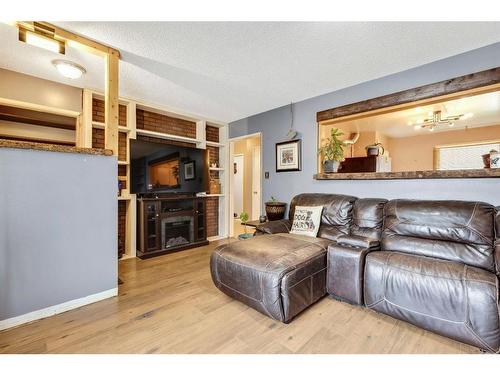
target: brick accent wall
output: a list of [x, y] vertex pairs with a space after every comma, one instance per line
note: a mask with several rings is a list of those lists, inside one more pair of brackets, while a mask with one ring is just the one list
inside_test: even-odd
[[125, 165], [118, 165], [118, 176], [126, 176], [127, 168], [127, 166]]
[[217, 236], [218, 234], [219, 207], [219, 202], [217, 197], [208, 197], [206, 199], [207, 221], [207, 237]]
[[136, 112], [137, 129], [142, 129], [157, 132], [181, 136], [192, 138], [196, 138], [196, 123], [191, 121], [175, 118], [160, 114], [139, 109]]
[[93, 128], [92, 131], [92, 147], [95, 148], [104, 148], [104, 130], [102, 129]]
[[217, 147], [211, 146], [207, 146], [206, 149], [208, 150], [209, 156], [209, 164], [212, 165], [212, 163], [217, 163], [215, 164], [219, 165], [219, 148]]
[[127, 134], [122, 132], [119, 132], [118, 145], [118, 160], [122, 161], [126, 161], [127, 159]]
[[[122, 177], [126, 177], [127, 173], [127, 166], [125, 165], [118, 165], [118, 176]], [[122, 189], [127, 189], [127, 181], [124, 179], [121, 180], [122, 184]]]
[[208, 125], [206, 127], [206, 140], [208, 141], [215, 142], [219, 142], [219, 129], [220, 128]]
[[118, 201], [118, 240], [117, 244], [119, 253], [120, 253], [120, 249], [124, 249], [122, 250], [123, 252], [125, 248], [126, 226], [126, 216], [127, 202], [125, 201]]
[[[207, 150], [209, 155], [209, 166], [210, 166], [214, 163], [216, 163], [219, 167], [219, 150], [217, 147], [211, 146], [207, 146]], [[219, 171], [210, 171], [210, 179], [218, 179], [219, 177]]]
[[[126, 161], [127, 157], [127, 134], [119, 131], [118, 160], [122, 161]], [[92, 128], [92, 148], [104, 148], [104, 129]]]
[[[104, 101], [99, 99], [93, 98], [92, 105], [92, 120], [98, 122], [104, 123], [105, 119]], [[119, 105], [119, 125], [125, 127], [127, 119], [127, 110], [125, 105]]]

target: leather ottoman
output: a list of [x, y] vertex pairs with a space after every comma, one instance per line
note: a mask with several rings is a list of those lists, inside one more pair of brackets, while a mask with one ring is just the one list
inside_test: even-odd
[[274, 319], [287, 323], [295, 316], [318, 300], [326, 294], [326, 252], [331, 240], [282, 233], [255, 237], [249, 240], [235, 242], [220, 246], [213, 251], [210, 264], [212, 279], [217, 288], [229, 296], [242, 302], [262, 313]]

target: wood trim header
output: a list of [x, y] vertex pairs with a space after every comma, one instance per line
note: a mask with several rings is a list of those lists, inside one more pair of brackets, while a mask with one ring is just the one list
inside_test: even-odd
[[[464, 92], [464, 96], [471, 95], [470, 91], [481, 88], [486, 89], [481, 91], [487, 92], [500, 89], [500, 67], [495, 68], [427, 85], [379, 97], [326, 110], [317, 113], [317, 123], [373, 111], [381, 110], [396, 106], [420, 101]], [[380, 114], [385, 112], [380, 111]]]
[[89, 52], [97, 55], [103, 57], [107, 55], [114, 55], [120, 58], [120, 52], [116, 49], [78, 34], [65, 30], [45, 21], [17, 21], [17, 25], [23, 28], [31, 31], [35, 31], [35, 24], [40, 25], [53, 32], [55, 39], [70, 43], [75, 42]]

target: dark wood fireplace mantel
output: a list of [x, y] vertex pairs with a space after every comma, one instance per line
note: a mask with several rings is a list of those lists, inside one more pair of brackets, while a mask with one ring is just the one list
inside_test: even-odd
[[204, 197], [197, 197], [191, 194], [172, 194], [148, 193], [138, 198], [137, 223], [138, 257], [143, 259], [200, 246], [208, 244], [206, 226], [206, 203]]

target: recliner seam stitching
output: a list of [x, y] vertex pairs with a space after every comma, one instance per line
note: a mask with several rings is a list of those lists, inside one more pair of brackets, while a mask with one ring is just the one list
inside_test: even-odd
[[292, 285], [289, 286], [285, 289], [281, 289], [284, 290], [289, 290], [291, 289], [302, 282], [303, 281], [327, 269], [327, 267], [325, 267], [321, 269], [313, 273], [312, 273], [298, 281]]

